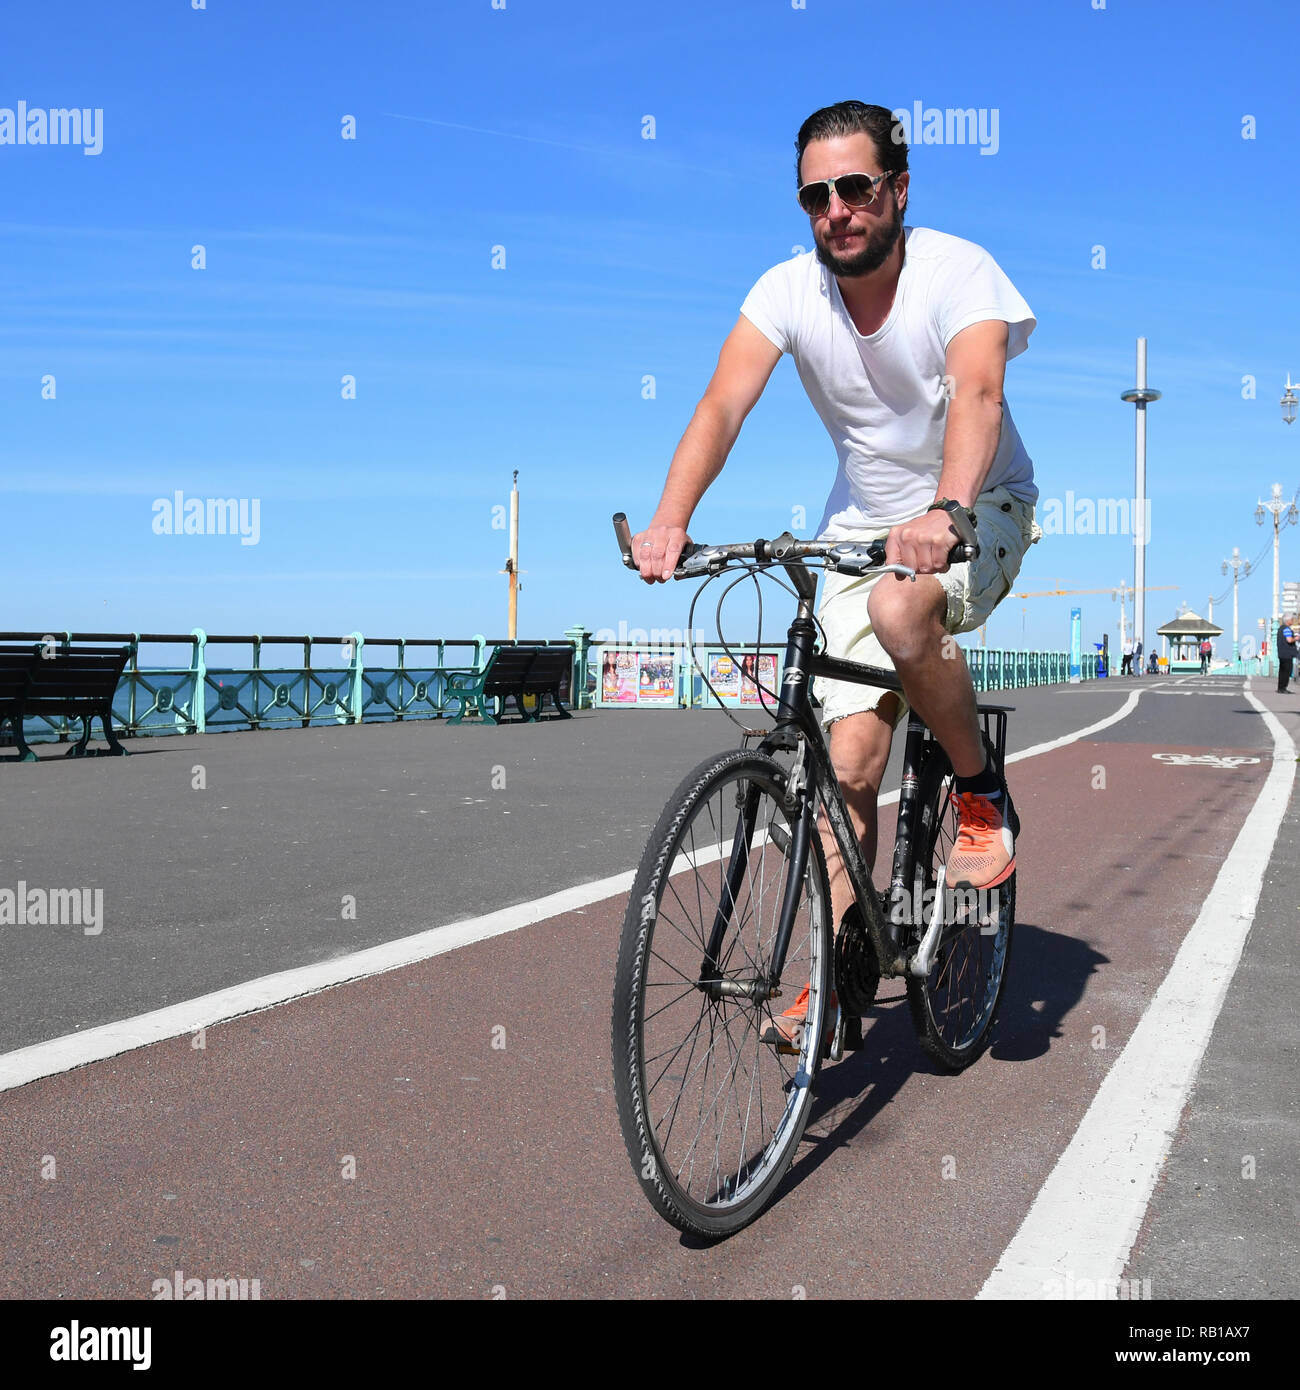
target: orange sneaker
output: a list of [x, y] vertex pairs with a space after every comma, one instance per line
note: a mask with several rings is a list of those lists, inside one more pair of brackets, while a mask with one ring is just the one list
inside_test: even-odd
[[949, 888], [986, 889], [999, 885], [1011, 875], [1015, 867], [1015, 844], [1012, 829], [1005, 821], [1002, 813], [1003, 797], [996, 802], [978, 793], [953, 793], [949, 797], [958, 810], [958, 831], [954, 847], [947, 861], [946, 881]]
[[[798, 1055], [802, 1047], [804, 1026], [806, 1022], [807, 1006], [810, 994], [810, 985], [805, 985], [794, 1004], [780, 1015], [774, 1016], [761, 1037], [761, 1041], [774, 1045], [779, 1054]], [[830, 1038], [834, 1030], [834, 1013], [837, 1007], [836, 992], [832, 989], [827, 1021], [826, 1038]]]

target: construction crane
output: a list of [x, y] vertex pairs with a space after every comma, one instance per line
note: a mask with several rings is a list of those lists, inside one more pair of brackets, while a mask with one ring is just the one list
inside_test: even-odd
[[[1040, 591], [1015, 592], [1012, 596], [1022, 598], [1045, 596], [1057, 596], [1110, 593], [1115, 598], [1123, 586], [1117, 585], [1103, 588], [1089, 589], [1059, 589]], [[1168, 586], [1144, 586], [1144, 593], [1159, 590], [1176, 590], [1179, 586], [1166, 585]], [[1128, 586], [1125, 591], [1126, 597], [1137, 591]]]
[[[1132, 586], [1122, 583], [1118, 585], [1092, 589], [1058, 589], [1042, 591], [1027, 591], [1014, 593], [1014, 597], [1022, 598], [1048, 596], [1067, 596], [1109, 593], [1113, 599], [1121, 599], [1120, 616], [1120, 639], [1122, 647], [1126, 637], [1126, 602], [1136, 591]], [[1144, 586], [1143, 593], [1164, 590], [1176, 590], [1179, 586], [1167, 585], [1165, 586]]]

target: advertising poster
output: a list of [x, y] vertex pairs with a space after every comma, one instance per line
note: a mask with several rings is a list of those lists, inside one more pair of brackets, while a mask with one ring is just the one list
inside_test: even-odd
[[601, 675], [601, 699], [603, 703], [624, 704], [637, 704], [639, 688], [637, 652], [607, 650], [603, 653]]
[[738, 702], [740, 691], [740, 673], [737, 665], [726, 653], [709, 653], [706, 670], [709, 684], [718, 698], [725, 702]]
[[761, 653], [756, 655], [751, 653], [742, 658], [740, 698], [743, 705], [765, 705], [770, 707], [776, 704], [779, 693], [777, 682], [777, 658], [775, 653]]
[[639, 676], [639, 704], [674, 704], [676, 700], [675, 659], [673, 653], [658, 653], [638, 652]]

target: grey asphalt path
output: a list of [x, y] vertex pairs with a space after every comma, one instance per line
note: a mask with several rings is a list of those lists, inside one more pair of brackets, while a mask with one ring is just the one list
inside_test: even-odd
[[[1292, 1299], [1300, 1292], [1300, 1199], [1296, 1183], [1300, 1175], [1300, 1034], [1295, 1003], [1300, 996], [1300, 956], [1296, 933], [1300, 922], [1300, 786], [1298, 782], [1267, 869], [1256, 917], [1124, 1278], [1151, 1280], [1151, 1298]], [[1300, 745], [1300, 694], [1277, 695], [1274, 681], [1255, 679], [1251, 688]]]
[[[442, 721], [133, 740], [130, 757], [65, 760], [59, 746], [43, 745], [39, 764], [20, 764], [0, 754], [0, 887], [87, 888], [103, 890], [104, 930], [90, 937], [73, 927], [7, 925], [0, 983], [0, 1052], [159, 1008], [275, 972], [328, 959], [636, 868], [647, 835], [674, 786], [705, 756], [738, 743], [740, 733], [717, 711], [597, 711], [531, 725], [449, 726]], [[1120, 708], [1128, 689], [1049, 687], [992, 694], [989, 701], [1013, 704], [1009, 745], [1014, 751], [1082, 727]], [[899, 737], [884, 787], [897, 787], [903, 739]]]

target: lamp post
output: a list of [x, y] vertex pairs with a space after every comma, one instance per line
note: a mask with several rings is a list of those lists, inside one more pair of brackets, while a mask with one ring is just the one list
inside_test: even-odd
[[1251, 571], [1250, 561], [1241, 560], [1238, 547], [1234, 547], [1231, 558], [1222, 562], [1222, 574], [1227, 575], [1231, 566], [1233, 581], [1233, 660], [1239, 657], [1238, 645], [1238, 581], [1239, 571], [1248, 577]]
[[[1257, 524], [1263, 525], [1268, 512], [1272, 514], [1274, 534], [1273, 543], [1273, 580], [1271, 621], [1275, 627], [1279, 621], [1280, 557], [1280, 531], [1285, 525], [1294, 524], [1300, 517], [1294, 501], [1288, 504], [1283, 500], [1281, 484], [1273, 483], [1271, 499], [1268, 503], [1260, 502], [1255, 512]], [[1285, 520], [1280, 519], [1285, 510]]]
[[508, 605], [507, 636], [513, 642], [517, 636], [517, 609], [519, 584], [518, 549], [519, 521], [519, 511], [518, 470], [513, 470], [513, 476], [509, 515], [510, 553], [507, 559], [505, 572], [508, 576]]
[[1136, 459], [1135, 584], [1134, 640], [1145, 642], [1145, 547], [1147, 539], [1145, 532], [1146, 480], [1146, 403], [1160, 399], [1162, 393], [1147, 386], [1147, 339], [1141, 336], [1137, 341], [1137, 379], [1135, 388], [1122, 393], [1121, 399], [1136, 406], [1136, 429], [1135, 452]]
[[1296, 386], [1290, 380], [1288, 372], [1284, 393], [1280, 402], [1284, 422], [1288, 424], [1294, 423], [1300, 398], [1295, 395]]
[[1120, 606], [1119, 614], [1120, 634], [1120, 645], [1121, 653], [1127, 636], [1127, 614], [1126, 607], [1128, 598], [1134, 591], [1128, 588], [1126, 582], [1122, 581], [1112, 592], [1112, 599], [1118, 599]]

